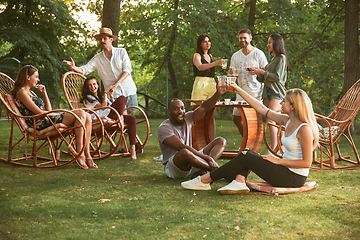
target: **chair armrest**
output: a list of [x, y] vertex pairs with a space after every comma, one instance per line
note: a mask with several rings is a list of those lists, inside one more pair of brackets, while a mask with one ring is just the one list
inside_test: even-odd
[[328, 117], [323, 116], [319, 114], [317, 114], [315, 113], [316, 120], [321, 120], [326, 122], [327, 124], [327, 126], [331, 126], [332, 125], [331, 122], [338, 124], [340, 124], [345, 123], [349, 121], [349, 119], [343, 121], [339, 121]]

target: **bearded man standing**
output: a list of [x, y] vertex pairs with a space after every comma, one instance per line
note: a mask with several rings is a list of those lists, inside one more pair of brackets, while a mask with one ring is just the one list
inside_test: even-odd
[[[252, 32], [248, 29], [242, 29], [239, 33], [239, 41], [241, 49], [232, 55], [230, 65], [229, 74], [232, 75], [234, 69], [238, 69], [240, 73], [238, 77], [238, 83], [239, 87], [252, 96], [258, 100], [262, 101], [263, 84], [258, 81], [256, 75], [250, 75], [245, 69], [255, 67], [264, 69], [268, 62], [263, 51], [251, 45], [252, 37]], [[233, 113], [233, 121], [241, 134], [243, 129], [241, 116], [237, 108], [234, 108]], [[236, 101], [244, 101], [242, 97], [237, 94], [236, 97]]]

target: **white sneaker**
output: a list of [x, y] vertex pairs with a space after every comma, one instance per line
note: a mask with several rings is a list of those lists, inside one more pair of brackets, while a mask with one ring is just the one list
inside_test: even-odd
[[250, 190], [246, 185], [245, 183], [240, 183], [234, 180], [231, 183], [217, 190], [221, 195], [239, 194], [246, 193], [250, 192]]
[[211, 187], [209, 183], [207, 184], [201, 182], [201, 177], [199, 176], [195, 178], [194, 179], [183, 182], [181, 184], [182, 187], [187, 189], [196, 190], [211, 190]]

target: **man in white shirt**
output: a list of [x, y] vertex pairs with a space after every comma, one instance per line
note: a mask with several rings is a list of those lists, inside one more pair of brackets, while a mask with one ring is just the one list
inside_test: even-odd
[[69, 61], [63, 59], [63, 62], [67, 63], [68, 67], [76, 72], [86, 75], [96, 70], [98, 73], [105, 88], [105, 92], [114, 91], [113, 95], [114, 99], [118, 98], [119, 96], [123, 95], [127, 98], [125, 107], [138, 106], [136, 93], [137, 89], [131, 75], [132, 70], [130, 61], [126, 49], [113, 47], [112, 42], [118, 38], [114, 36], [111, 29], [103, 27], [100, 31], [100, 33], [94, 36], [96, 40], [98, 40], [103, 50], [92, 58], [86, 65], [79, 67], [76, 66], [73, 58]]
[[[255, 75], [250, 75], [246, 69], [250, 67], [265, 68], [268, 62], [263, 52], [257, 48], [251, 45], [252, 35], [250, 29], [242, 29], [239, 33], [239, 41], [241, 49], [232, 55], [230, 64], [229, 75], [233, 75], [234, 69], [238, 69], [238, 85], [245, 91], [252, 96], [260, 101], [262, 101], [263, 84], [258, 81]], [[237, 127], [240, 133], [243, 134], [243, 126], [241, 117], [239, 112], [237, 108], [234, 108], [233, 113], [233, 121]], [[244, 101], [241, 96], [237, 94], [236, 97], [236, 101]]]

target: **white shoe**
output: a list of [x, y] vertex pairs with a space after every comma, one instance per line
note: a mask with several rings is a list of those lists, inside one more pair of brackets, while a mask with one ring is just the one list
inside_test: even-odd
[[201, 182], [201, 177], [199, 176], [191, 180], [186, 181], [181, 183], [181, 186], [187, 189], [196, 190], [211, 190], [211, 187], [209, 183], [207, 184]]
[[246, 185], [245, 183], [240, 183], [234, 180], [231, 183], [217, 190], [221, 195], [239, 194], [246, 193], [250, 192], [250, 190]]

